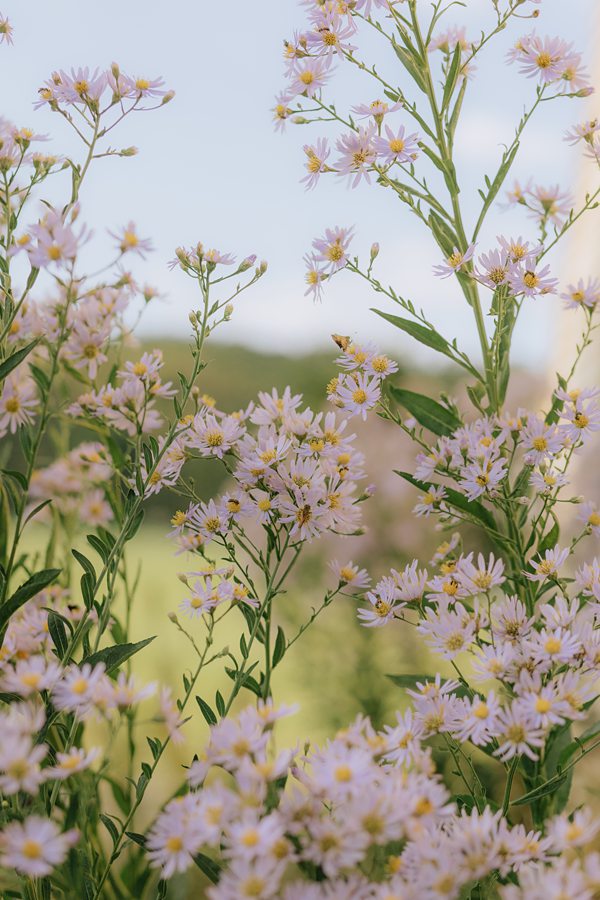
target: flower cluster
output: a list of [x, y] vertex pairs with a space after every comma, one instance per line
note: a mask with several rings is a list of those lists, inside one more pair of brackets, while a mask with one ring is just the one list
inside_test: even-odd
[[[351, 897], [360, 900], [382, 900], [389, 897], [457, 897], [462, 889], [493, 873], [507, 883], [503, 897], [525, 897], [536, 877], [553, 884], [564, 865], [558, 854], [591, 844], [600, 827], [587, 810], [580, 810], [573, 821], [559, 815], [545, 823], [544, 833], [510, 825], [505, 817], [487, 807], [458, 811], [435, 771], [422, 724], [409, 713], [399, 717], [398, 724], [378, 732], [362, 716], [325, 745], [300, 754], [298, 750], [271, 752], [271, 733], [276, 720], [291, 711], [263, 703], [215, 726], [202, 758], [192, 764], [188, 774], [189, 792], [168, 803], [148, 833], [145, 846], [152, 863], [165, 879], [190, 868], [198, 855], [210, 864], [211, 880], [218, 882], [206, 890], [211, 900], [232, 900], [247, 897], [324, 900], [329, 897]], [[585, 868], [574, 862], [570, 866], [586, 889], [597, 889], [600, 883], [600, 856], [588, 855]], [[437, 682], [427, 693], [429, 702], [442, 708], [449, 693]], [[216, 766], [232, 777], [227, 781], [206, 776]], [[509, 885], [517, 872], [523, 889]]]

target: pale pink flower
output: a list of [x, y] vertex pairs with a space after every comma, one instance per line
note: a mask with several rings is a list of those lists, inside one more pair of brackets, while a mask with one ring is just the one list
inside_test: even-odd
[[4, 827], [0, 834], [0, 862], [4, 868], [14, 869], [31, 878], [39, 878], [50, 874], [54, 868], [64, 861], [70, 848], [76, 843], [80, 833], [74, 829], [62, 833], [54, 822], [36, 815], [31, 815], [22, 822], [12, 822]]
[[472, 259], [476, 245], [473, 243], [468, 246], [464, 253], [455, 247], [452, 253], [444, 263], [434, 266], [433, 270], [435, 275], [441, 278], [446, 278], [462, 270], [465, 265]]

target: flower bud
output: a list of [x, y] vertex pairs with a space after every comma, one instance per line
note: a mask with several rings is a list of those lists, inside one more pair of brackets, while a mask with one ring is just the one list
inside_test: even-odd
[[137, 147], [132, 146], [127, 148], [123, 148], [120, 152], [120, 155], [124, 157], [131, 157], [137, 155], [139, 151]]
[[178, 620], [177, 616], [174, 612], [170, 612], [166, 615], [170, 621], [175, 624], [178, 624]]
[[247, 270], [252, 267], [255, 263], [257, 258], [255, 254], [250, 255], [241, 262], [238, 268], [238, 272], [243, 272]]
[[225, 321], [229, 321], [233, 313], [234, 309], [234, 308], [233, 304], [229, 303], [225, 306], [224, 313], [224, 319]]
[[262, 260], [256, 270], [258, 276], [260, 276], [264, 274], [267, 270], [268, 266], [268, 262], [266, 260]]
[[173, 99], [175, 95], [175, 91], [171, 90], [170, 90], [163, 96], [162, 101], [162, 105], [164, 105], [168, 103]]
[[111, 72], [115, 79], [118, 79], [120, 74], [120, 70], [119, 66], [116, 62], [112, 62], [114, 63], [111, 63]]
[[187, 576], [185, 573], [179, 573], [178, 572], [177, 577], [184, 585], [189, 586], [189, 584]]
[[380, 246], [378, 242], [374, 242], [371, 247], [370, 254], [371, 261], [374, 261], [378, 255], [380, 251]]
[[194, 311], [190, 311], [189, 316], [189, 320], [193, 328], [197, 328], [198, 322], [196, 314]]
[[298, 116], [294, 116], [291, 120], [293, 124], [309, 124], [311, 120], [304, 118], [306, 117]]

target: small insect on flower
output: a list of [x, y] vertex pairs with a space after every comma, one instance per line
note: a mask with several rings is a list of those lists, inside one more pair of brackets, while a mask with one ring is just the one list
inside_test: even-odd
[[434, 274], [441, 278], [445, 278], [457, 273], [472, 259], [476, 245], [472, 242], [463, 253], [455, 246], [452, 253], [444, 263], [437, 265], [433, 267]]
[[521, 263], [512, 265], [509, 270], [508, 281], [512, 291], [516, 295], [523, 295], [527, 297], [534, 297], [556, 292], [558, 285], [558, 280], [550, 276], [550, 266], [546, 265], [538, 270], [535, 260], [530, 257]]

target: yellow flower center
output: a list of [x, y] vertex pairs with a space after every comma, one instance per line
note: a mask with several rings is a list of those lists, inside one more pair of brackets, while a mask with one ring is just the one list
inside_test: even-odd
[[537, 712], [543, 714], [548, 712], [551, 708], [551, 702], [546, 698], [542, 697], [538, 697], [535, 704], [535, 708]]
[[172, 836], [167, 839], [165, 846], [168, 851], [175, 853], [180, 851], [183, 847], [183, 842], [181, 836]]
[[42, 846], [39, 842], [29, 839], [24, 842], [22, 849], [22, 855], [28, 859], [39, 859], [42, 855]]
[[560, 652], [562, 645], [560, 639], [554, 637], [550, 637], [546, 642], [544, 646], [547, 653], [554, 655]]
[[389, 147], [392, 152], [397, 154], [403, 151], [405, 145], [405, 141], [400, 138], [395, 138], [389, 141]]
[[366, 403], [367, 399], [367, 395], [364, 389], [358, 388], [352, 393], [352, 400], [357, 404], [362, 404]]
[[489, 707], [482, 701], [473, 711], [473, 713], [476, 718], [483, 719], [487, 718], [489, 714]]
[[535, 273], [531, 271], [526, 271], [523, 277], [524, 284], [531, 289], [535, 288], [539, 284], [539, 279]]

